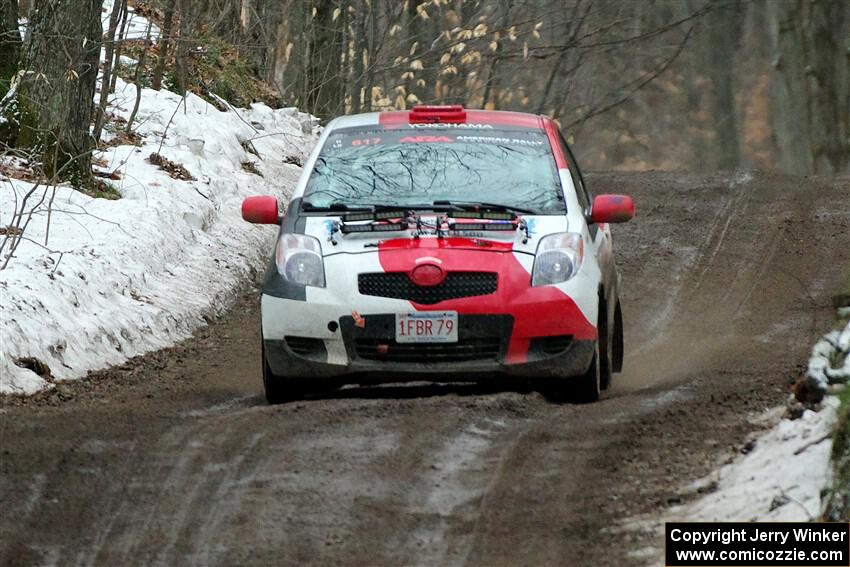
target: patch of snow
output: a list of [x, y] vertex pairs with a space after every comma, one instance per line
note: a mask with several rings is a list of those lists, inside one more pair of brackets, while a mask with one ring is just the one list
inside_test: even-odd
[[728, 182], [729, 188], [732, 189], [742, 185], [745, 185], [751, 182], [753, 178], [752, 172], [748, 171], [738, 171]]
[[647, 414], [655, 412], [662, 408], [675, 403], [680, 403], [693, 398], [694, 393], [693, 391], [695, 384], [684, 384], [671, 389], [665, 390], [654, 396], [647, 398], [641, 403], [640, 414]]
[[671, 509], [670, 513], [676, 520], [699, 521], [809, 521], [817, 518], [820, 513], [820, 492], [830, 479], [829, 456], [832, 444], [830, 437], [836, 418], [836, 412], [839, 402], [835, 396], [829, 396], [824, 400], [822, 409], [818, 412], [807, 410], [799, 420], [782, 419], [777, 425], [758, 438], [752, 451], [723, 467], [707, 480], [718, 484], [717, 490], [687, 505]]
[[[130, 40], [144, 40], [146, 35], [148, 20], [142, 16], [138, 14], [133, 6], [128, 6], [127, 13], [127, 22], [125, 32], [125, 39]], [[105, 0], [103, 4], [102, 15], [102, 26], [105, 33], [109, 28], [109, 22], [115, 0]], [[156, 24], [151, 23], [151, 38], [154, 42], [161, 36], [161, 30]]]
[[[31, 356], [48, 365], [54, 380], [69, 380], [186, 338], [211, 315], [226, 308], [235, 290], [266, 262], [275, 234], [274, 228], [250, 225], [240, 219], [241, 198], [251, 194], [273, 194], [284, 200], [296, 183], [301, 168], [284, 162], [293, 156], [303, 161], [316, 139], [314, 132], [306, 133], [299, 115], [257, 104], [250, 108], [223, 112], [191, 93], [184, 99], [172, 92], [144, 89], [135, 127], [143, 139], [141, 147], [122, 145], [97, 153], [103, 171], [120, 173], [121, 179], [112, 182], [123, 197], [116, 201], [91, 198], [66, 186], [36, 187], [24, 181], [0, 178], [0, 227], [9, 224], [25, 193], [35, 190], [26, 211], [45, 198], [33, 215], [23, 241], [6, 269], [0, 271], [0, 394], [30, 394], [51, 386], [49, 380], [15, 364], [15, 360]], [[119, 80], [109, 111], [128, 119], [135, 97], [135, 86]], [[157, 153], [184, 166], [197, 181], [177, 181], [146, 160], [150, 154]], [[264, 177], [243, 170], [242, 163], [252, 161]], [[245, 151], [248, 140], [261, 157]], [[52, 213], [47, 215], [47, 204], [52, 197]]]
[[[663, 542], [664, 522], [730, 522], [734, 521], [787, 522], [816, 520], [821, 512], [821, 491], [831, 480], [830, 454], [832, 446], [831, 436], [840, 400], [834, 396], [827, 396], [819, 412], [808, 410], [797, 420], [782, 419], [763, 434], [754, 439], [755, 444], [753, 449], [688, 487], [692, 493], [714, 486], [714, 490], [687, 504], [671, 507], [663, 517], [639, 517], [629, 519], [620, 529], [654, 533]], [[769, 410], [760, 420], [776, 421], [777, 410]], [[653, 556], [645, 548], [640, 555], [648, 559]], [[654, 557], [662, 557], [661, 549], [657, 549]]]
[[[808, 365], [807, 378], [812, 383], [825, 391], [829, 383], [845, 383], [850, 381], [850, 322], [848, 322], [843, 330], [836, 330], [825, 335], [814, 345]], [[836, 358], [844, 362], [835, 367], [834, 363]]]

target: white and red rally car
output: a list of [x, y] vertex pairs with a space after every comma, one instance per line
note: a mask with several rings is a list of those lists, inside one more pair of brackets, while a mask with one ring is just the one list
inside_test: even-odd
[[542, 116], [510, 112], [467, 110], [460, 106], [420, 107], [407, 111], [372, 113], [336, 118], [325, 129], [281, 218], [275, 197], [247, 197], [241, 208], [245, 221], [281, 226], [262, 292], [262, 361], [266, 398], [273, 403], [299, 397], [306, 392], [351, 383], [476, 380], [495, 375], [545, 379], [575, 394], [576, 399], [594, 402], [623, 364], [623, 326], [609, 223], [627, 221], [635, 214], [632, 199], [622, 195], [599, 195], [592, 201], [570, 150], [552, 119]]

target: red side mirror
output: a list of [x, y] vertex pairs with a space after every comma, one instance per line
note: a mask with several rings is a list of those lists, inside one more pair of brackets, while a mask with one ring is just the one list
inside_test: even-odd
[[272, 196], [252, 196], [244, 199], [242, 204], [241, 211], [242, 217], [245, 221], [258, 224], [279, 224], [278, 207], [278, 202], [276, 198]]
[[592, 206], [590, 222], [595, 223], [618, 223], [628, 221], [634, 217], [635, 213], [635, 204], [631, 197], [623, 195], [600, 195], [595, 197]]

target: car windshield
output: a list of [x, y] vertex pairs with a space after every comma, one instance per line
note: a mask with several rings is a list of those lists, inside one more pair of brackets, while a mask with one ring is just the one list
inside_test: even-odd
[[483, 202], [530, 211], [537, 214], [564, 214], [565, 208], [556, 167], [546, 135], [542, 132], [524, 129], [493, 129], [470, 131], [465, 128], [437, 128], [370, 129], [356, 128], [341, 129], [330, 134], [319, 155], [303, 196], [304, 204], [312, 208], [412, 205], [433, 204], [435, 200], [466, 204]]

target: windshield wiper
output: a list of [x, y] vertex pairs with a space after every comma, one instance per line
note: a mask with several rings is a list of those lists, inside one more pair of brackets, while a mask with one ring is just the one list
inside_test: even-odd
[[436, 207], [449, 207], [454, 210], [473, 211], [484, 211], [507, 212], [523, 214], [538, 214], [528, 209], [495, 203], [484, 202], [437, 200], [432, 203]]
[[421, 203], [379, 204], [366, 203], [350, 204], [338, 201], [331, 202], [327, 205], [317, 206], [307, 201], [302, 201], [302, 209], [306, 212], [325, 212], [329, 211], [350, 212], [406, 211], [436, 211], [440, 212], [451, 211], [482, 211], [505, 212], [524, 214], [538, 214], [528, 209], [495, 203], [472, 201], [435, 200], [430, 204]]
[[332, 202], [325, 206], [318, 206], [314, 205], [308, 201], [303, 201], [302, 206], [303, 210], [307, 212], [330, 211], [355, 212], [369, 212], [389, 210], [405, 210], [410, 208], [406, 205], [364, 204], [348, 204], [341, 202]]
[[335, 211], [348, 212], [367, 212], [390, 211], [425, 211], [466, 210], [464, 207], [443, 203], [433, 205], [421, 203], [408, 204], [404, 203], [398, 204], [354, 204], [350, 205], [342, 202], [332, 202], [325, 206], [315, 206], [307, 200], [302, 203], [302, 209], [306, 212]]
[[302, 209], [307, 212], [314, 211], [369, 211], [373, 209], [370, 207], [361, 206], [353, 207], [341, 202], [333, 202], [325, 206], [318, 206], [314, 205], [308, 201], [302, 201]]

